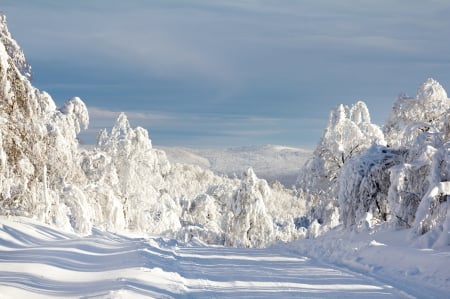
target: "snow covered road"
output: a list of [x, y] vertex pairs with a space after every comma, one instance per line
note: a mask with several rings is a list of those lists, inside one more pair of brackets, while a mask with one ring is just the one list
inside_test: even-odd
[[401, 298], [394, 290], [387, 286], [378, 284], [361, 277], [335, 269], [319, 265], [315, 262], [307, 258], [284, 256], [267, 249], [243, 249], [216, 247], [182, 247], [177, 252], [179, 257], [181, 273], [189, 277], [189, 295], [193, 298], [293, 298], [305, 297], [310, 298], [384, 298], [388, 297], [395, 298]]
[[166, 298], [379, 298], [408, 298], [403, 292], [378, 282], [370, 277], [323, 265], [311, 259], [287, 254], [280, 254], [278, 249], [242, 249], [193, 245], [181, 245], [173, 241], [156, 238], [146, 238], [122, 236], [97, 231], [91, 236], [81, 238], [26, 219], [18, 221], [0, 217], [0, 298], [47, 298], [51, 297], [70, 298], [138, 298], [143, 297]]

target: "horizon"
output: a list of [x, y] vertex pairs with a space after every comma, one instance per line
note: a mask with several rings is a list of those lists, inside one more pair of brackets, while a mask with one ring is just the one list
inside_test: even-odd
[[20, 45], [33, 69], [33, 85], [48, 92], [60, 107], [66, 99], [78, 96], [86, 103], [90, 116], [90, 128], [79, 136], [82, 143], [93, 144], [99, 129], [112, 127], [119, 112], [125, 112], [133, 127], [140, 126], [146, 128], [154, 146], [178, 146], [200, 148], [227, 147], [274, 144], [313, 149], [318, 143], [327, 124], [330, 110], [341, 104], [350, 105], [361, 99], [367, 104], [374, 124], [383, 125], [397, 95], [403, 93], [414, 95], [417, 87], [429, 77], [433, 77], [446, 88], [450, 82], [450, 69], [447, 54], [450, 50], [450, 21], [447, 17], [450, 6], [446, 1], [368, 2], [358, 6], [322, 1], [304, 4], [292, 0], [280, 5], [273, 1], [219, 1], [212, 3], [203, 0], [181, 1], [106, 1], [67, 3], [14, 1], [5, 0], [1, 10], [7, 17], [10, 32]]

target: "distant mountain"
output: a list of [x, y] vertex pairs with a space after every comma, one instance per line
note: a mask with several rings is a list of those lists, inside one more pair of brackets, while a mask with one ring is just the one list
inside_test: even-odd
[[279, 181], [287, 187], [293, 186], [304, 163], [312, 156], [312, 151], [301, 148], [273, 145], [264, 145], [262, 146], [254, 146], [232, 147], [224, 149], [198, 149], [182, 147], [159, 147], [165, 151], [168, 158], [172, 163], [181, 163], [198, 165], [203, 168], [207, 168], [217, 173], [229, 176], [235, 176], [240, 177], [243, 172], [251, 166], [258, 176], [270, 182]]

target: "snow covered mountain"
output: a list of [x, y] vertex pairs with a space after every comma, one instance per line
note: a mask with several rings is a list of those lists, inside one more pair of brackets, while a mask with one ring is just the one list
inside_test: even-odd
[[171, 147], [159, 147], [165, 151], [168, 158], [172, 163], [180, 163], [197, 165], [203, 168], [210, 169], [216, 173], [220, 174], [224, 174], [231, 177], [235, 176], [240, 177], [244, 171], [251, 167], [259, 177], [271, 182], [278, 181], [287, 187], [293, 186], [303, 165], [310, 157], [313, 153], [306, 149], [275, 145], [266, 145], [262, 146], [255, 146], [235, 147], [224, 149], [202, 149]]

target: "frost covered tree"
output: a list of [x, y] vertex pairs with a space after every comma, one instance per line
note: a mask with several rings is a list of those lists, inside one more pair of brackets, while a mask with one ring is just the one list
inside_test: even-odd
[[449, 184], [450, 179], [449, 172], [450, 157], [449, 152], [450, 144], [449, 140], [443, 140], [442, 135], [437, 133], [423, 132], [409, 149], [403, 163], [391, 169], [391, 187], [389, 191], [389, 200], [392, 211], [396, 218], [396, 225], [402, 227], [412, 227], [413, 235], [423, 241], [425, 246], [447, 246], [450, 242], [448, 235], [450, 227], [449, 197], [450, 193]]
[[419, 88], [414, 99], [402, 95], [396, 101], [389, 119], [384, 128], [390, 147], [374, 147], [353, 158], [345, 165], [340, 177], [339, 201], [342, 219], [345, 225], [350, 226], [369, 220], [373, 222], [385, 221], [390, 219], [398, 227], [413, 227], [414, 231], [419, 235], [446, 231], [447, 206], [446, 201], [446, 177], [440, 169], [446, 164], [445, 145], [448, 141], [448, 122], [449, 102], [446, 92], [439, 83], [432, 79], [428, 79]]
[[449, 234], [450, 230], [450, 142], [447, 142], [433, 154], [430, 172], [428, 179], [428, 183], [429, 187], [419, 204], [413, 226], [413, 232], [417, 235], [429, 235], [423, 239], [427, 246], [446, 246], [450, 245], [450, 238]]
[[30, 79], [32, 74], [31, 73], [31, 66], [27, 62], [24, 54], [17, 42], [13, 39], [7, 27], [6, 16], [4, 15], [0, 15], [0, 41], [3, 45], [6, 52], [12, 64], [16, 66], [17, 69], [25, 78]]
[[[88, 125], [88, 112], [81, 99], [75, 98], [69, 101], [61, 108], [57, 109], [52, 99], [48, 94], [33, 87], [29, 81], [31, 69], [25, 60], [23, 53], [17, 44], [12, 38], [6, 26], [6, 18], [2, 15], [0, 22], [0, 118], [1, 139], [0, 150], [1, 155], [0, 170], [0, 205], [2, 213], [27, 215], [32, 216], [47, 222], [52, 222], [67, 227], [74, 227], [78, 230], [86, 232], [90, 230], [91, 219], [86, 211], [85, 200], [81, 197], [72, 197], [78, 185], [84, 183], [79, 180], [81, 171], [78, 162], [77, 141], [75, 137], [81, 128]], [[85, 223], [79, 227], [77, 223]], [[82, 222], [78, 221], [81, 216]]]
[[390, 168], [401, 163], [404, 152], [378, 145], [373, 146], [350, 159], [344, 166], [339, 178], [339, 193], [338, 200], [341, 220], [346, 227], [371, 225], [390, 220], [390, 208], [388, 199], [388, 195], [390, 184]]
[[[184, 201], [182, 219], [183, 225], [182, 229], [178, 232], [178, 238], [186, 242], [189, 241], [199, 241], [211, 244], [225, 244], [225, 234], [224, 225], [226, 217], [226, 212], [220, 201], [211, 194], [202, 193], [193, 200]], [[228, 194], [231, 191], [227, 191]]]
[[429, 78], [419, 87], [415, 97], [409, 97], [403, 94], [398, 97], [394, 104], [388, 120], [383, 129], [385, 133], [388, 144], [394, 147], [409, 146], [414, 139], [410, 138], [410, 134], [405, 134], [409, 129], [410, 126], [420, 122], [423, 123], [422, 130], [427, 131], [431, 127], [436, 129], [443, 134], [444, 139], [449, 139], [450, 127], [448, 120], [448, 116], [450, 113], [450, 103], [445, 90], [436, 80]]
[[313, 157], [306, 165], [298, 180], [301, 187], [306, 187], [310, 190], [326, 190], [334, 186], [339, 172], [346, 161], [358, 153], [366, 149], [373, 144], [385, 144], [383, 133], [379, 127], [371, 123], [370, 115], [366, 105], [360, 101], [350, 107], [341, 105], [331, 112], [329, 122], [319, 143], [314, 152]]
[[180, 228], [179, 215], [181, 211], [179, 205], [165, 191], [165, 183], [164, 178], [170, 170], [170, 164], [163, 152], [152, 148], [151, 141], [146, 130], [140, 127], [132, 129], [125, 114], [121, 113], [110, 133], [105, 130], [100, 133], [97, 144], [97, 150], [109, 156], [111, 165], [106, 165], [108, 170], [116, 173], [107, 175], [111, 178], [117, 178], [117, 186], [113, 186], [116, 195], [120, 200], [119, 206], [123, 206], [123, 210], [126, 228], [141, 231], [147, 231], [155, 233], [159, 233], [169, 230], [176, 230]]
[[267, 214], [264, 199], [270, 197], [270, 190], [266, 181], [258, 179], [250, 167], [243, 175], [241, 186], [229, 203], [228, 211], [229, 215], [229, 221], [227, 234], [225, 244], [230, 246], [247, 247], [262, 247], [270, 242], [273, 232], [273, 223], [271, 217]]
[[401, 227], [410, 227], [414, 222], [417, 209], [423, 197], [430, 186], [428, 179], [432, 171], [431, 166], [434, 153], [443, 145], [442, 135], [436, 132], [423, 131], [421, 128], [423, 123], [419, 122], [414, 126], [410, 125], [410, 130], [415, 132], [404, 139], [408, 140], [414, 136], [413, 141], [408, 141], [411, 145], [408, 147], [402, 147], [402, 150], [406, 153], [401, 161], [402, 163], [390, 169], [391, 175], [391, 186], [389, 192], [389, 200], [392, 212], [395, 217], [396, 224]]
[[342, 168], [347, 161], [373, 144], [385, 145], [384, 136], [379, 127], [371, 123], [370, 115], [366, 105], [360, 101], [350, 107], [341, 105], [331, 112], [329, 122], [319, 143], [313, 154], [313, 157], [304, 166], [298, 178], [297, 183], [298, 187], [306, 192], [311, 205], [311, 210], [308, 222], [312, 223], [315, 219], [321, 224], [325, 224], [329, 226], [334, 226], [338, 224], [336, 217], [337, 209], [337, 197], [339, 193], [339, 189], [338, 178]]
[[448, 118], [450, 110], [450, 102], [444, 89], [436, 80], [428, 79], [419, 87], [415, 97], [400, 96], [395, 103], [389, 120], [384, 129], [390, 144], [396, 147], [401, 148], [407, 152], [401, 164], [391, 169], [391, 186], [389, 192], [389, 201], [396, 225], [402, 227], [412, 227], [416, 237], [422, 236], [418, 239], [425, 240], [426, 246], [448, 244], [448, 191], [447, 187], [448, 177], [448, 161], [449, 125]]

